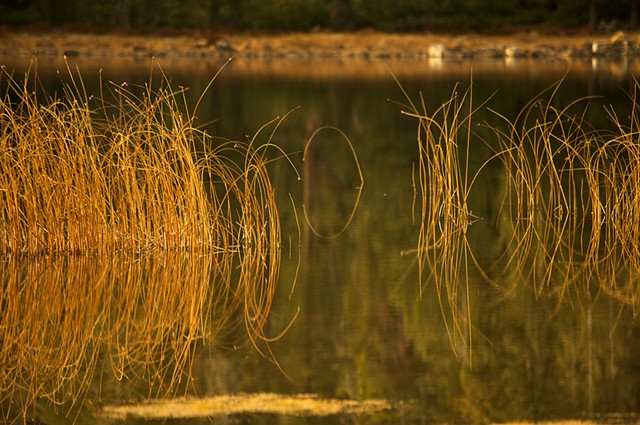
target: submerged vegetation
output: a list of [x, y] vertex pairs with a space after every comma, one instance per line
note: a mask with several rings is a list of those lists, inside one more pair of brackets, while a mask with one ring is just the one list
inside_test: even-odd
[[[640, 146], [637, 142], [640, 131], [640, 113], [636, 96], [640, 86], [636, 85], [627, 122], [619, 118], [613, 110], [607, 110], [615, 130], [594, 129], [585, 118], [589, 99], [580, 99], [564, 107], [554, 106], [561, 81], [534, 98], [513, 121], [490, 108], [485, 109], [502, 123], [490, 124], [475, 118], [484, 105], [473, 105], [472, 86], [461, 96], [455, 89], [449, 101], [430, 113], [422, 97], [419, 104], [413, 103], [407, 94], [406, 114], [418, 120], [418, 147], [420, 151], [416, 188], [421, 204], [421, 227], [418, 245], [421, 285], [432, 284], [439, 301], [451, 343], [456, 351], [460, 341], [466, 347], [463, 354], [471, 356], [473, 331], [469, 273], [472, 268], [489, 284], [507, 293], [515, 289], [511, 286], [531, 282], [535, 296], [556, 296], [559, 303], [572, 291], [582, 291], [590, 298], [603, 293], [620, 300], [636, 312], [639, 306], [640, 242], [639, 192], [637, 186], [640, 176]], [[501, 239], [494, 241], [501, 253], [498, 262], [481, 265], [476, 249], [468, 243], [467, 233], [474, 222], [483, 218], [472, 214], [470, 198], [476, 178], [497, 164], [499, 169], [498, 185], [492, 189], [493, 196], [500, 197], [500, 207], [493, 223]], [[494, 153], [481, 165], [472, 168], [469, 147], [473, 143], [484, 143]]]
[[106, 418], [123, 419], [130, 417], [138, 417], [148, 420], [170, 418], [199, 418], [204, 416], [227, 415], [242, 413], [262, 413], [297, 416], [325, 416], [341, 414], [369, 414], [392, 408], [387, 400], [368, 400], [326, 399], [313, 394], [298, 394], [290, 395], [270, 393], [256, 393], [252, 394], [242, 394], [226, 395], [196, 399], [173, 399], [133, 405], [117, 406], [105, 406], [102, 413]]

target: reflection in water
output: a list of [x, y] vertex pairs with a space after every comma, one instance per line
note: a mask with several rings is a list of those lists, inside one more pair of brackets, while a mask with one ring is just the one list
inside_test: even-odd
[[[106, 390], [101, 380], [131, 382], [148, 397], [162, 397], [190, 387], [190, 370], [196, 343], [216, 344], [220, 335], [243, 324], [252, 346], [268, 354], [264, 328], [280, 273], [280, 223], [265, 155], [270, 136], [262, 146], [213, 138], [193, 127], [193, 117], [181, 111], [178, 97], [164, 78], [156, 92], [151, 84], [132, 89], [109, 86], [116, 99], [88, 97], [79, 77], [70, 72], [63, 97], [39, 97], [41, 88], [26, 81], [20, 83], [3, 69], [2, 80], [8, 92], [2, 102], [3, 132], [0, 136], [0, 190], [2, 194], [0, 251], [4, 257], [1, 321], [0, 377], [2, 409], [10, 417], [30, 414], [40, 399], [55, 405], [80, 406], [94, 384]], [[260, 130], [274, 126], [272, 121]]]
[[[69, 407], [89, 397], [156, 397], [186, 391], [193, 385], [189, 378], [195, 353], [204, 345], [232, 347], [243, 344], [247, 338], [236, 330], [244, 323], [252, 339], [261, 339], [261, 327], [269, 312], [273, 289], [226, 270], [240, 266], [240, 256], [223, 259], [218, 255], [168, 253], [163, 255], [134, 258], [118, 257], [86, 256], [3, 261], [0, 273], [3, 278], [2, 341], [1, 357], [4, 409], [24, 411], [34, 399], [47, 399]], [[223, 266], [221, 260], [231, 262]]]
[[[628, 303], [632, 309], [637, 310], [637, 283], [635, 279], [618, 281], [616, 274], [638, 275], [640, 260], [637, 207], [639, 201], [634, 186], [638, 179], [640, 153], [635, 138], [638, 130], [637, 104], [632, 104], [628, 124], [621, 122], [614, 111], [609, 111], [619, 133], [594, 129], [584, 118], [584, 111], [576, 111], [577, 101], [561, 108], [552, 105], [560, 83], [532, 100], [513, 122], [505, 118], [505, 128], [489, 126], [498, 142], [497, 146], [487, 146], [495, 152], [472, 175], [469, 162], [473, 143], [480, 143], [482, 139], [472, 138], [472, 115], [480, 109], [472, 103], [471, 89], [460, 98], [455, 90], [450, 100], [430, 115], [425, 108], [422, 112], [409, 100], [412, 110], [406, 113], [418, 120], [418, 147], [420, 154], [418, 177], [422, 206], [422, 225], [418, 243], [420, 275], [431, 275], [440, 303], [448, 303], [448, 313], [442, 305], [449, 336], [461, 333], [460, 320], [467, 323], [466, 340], [471, 354], [471, 315], [469, 308], [468, 268], [473, 260], [488, 282], [501, 286], [502, 277], [492, 279], [487, 274], [488, 269], [500, 274], [502, 269], [516, 272], [518, 282], [503, 288], [521, 285], [521, 281], [530, 281], [537, 296], [550, 292], [558, 295], [560, 302], [567, 292], [573, 289], [599, 290]], [[486, 270], [478, 263], [466, 236], [469, 226], [479, 219], [469, 211], [468, 200], [475, 184], [492, 160], [504, 164], [503, 193], [497, 218], [506, 234], [504, 253], [496, 264], [489, 264]]]
[[[23, 337], [49, 341], [43, 334], [30, 335], [11, 325], [16, 314], [40, 307], [33, 317], [49, 321], [51, 342], [64, 335], [94, 343], [75, 344], [63, 352], [80, 359], [81, 353], [98, 353], [92, 362], [76, 365], [93, 373], [77, 374], [91, 404], [124, 404], [165, 393], [177, 368], [154, 362], [163, 356], [183, 363], [191, 373], [174, 382], [173, 391], [202, 397], [239, 393], [316, 394], [325, 398], [389, 400], [395, 409], [364, 417], [339, 415], [316, 418], [241, 414], [215, 420], [237, 423], [449, 423], [578, 418], [599, 414], [633, 415], [640, 412], [640, 379], [637, 323], [626, 301], [634, 295], [614, 288], [624, 302], [608, 296], [595, 277], [636, 286], [637, 273], [624, 263], [634, 233], [632, 209], [622, 214], [628, 222], [608, 235], [587, 206], [608, 199], [632, 199], [635, 184], [620, 177], [633, 170], [621, 152], [632, 145], [624, 141], [583, 150], [571, 158], [593, 160], [553, 167], [531, 146], [512, 156], [501, 142], [510, 140], [504, 117], [513, 122], [529, 101], [566, 73], [566, 64], [474, 64], [474, 98], [482, 102], [496, 92], [486, 105], [504, 116], [477, 111], [472, 129], [485, 143], [466, 144], [466, 126], [457, 152], [440, 152], [448, 169], [440, 174], [446, 178], [480, 174], [460, 192], [452, 185], [436, 199], [456, 198], [448, 213], [479, 218], [460, 230], [439, 228], [431, 234], [449, 251], [431, 254], [420, 272], [415, 255], [400, 255], [415, 249], [421, 223], [413, 214], [412, 170], [421, 160], [416, 144], [416, 119], [400, 114], [397, 105], [386, 100], [403, 96], [383, 64], [368, 64], [375, 76], [359, 78], [364, 68], [336, 79], [337, 69], [348, 65], [267, 64], [268, 73], [261, 76], [258, 63], [243, 64], [239, 61], [229, 67], [202, 102], [199, 113], [209, 132], [241, 140], [277, 115], [302, 106], [282, 123], [273, 139], [305, 173], [302, 183], [284, 160], [268, 163], [282, 221], [283, 241], [295, 241], [279, 267], [280, 290], [274, 293], [264, 333], [273, 336], [288, 328], [280, 340], [268, 345], [283, 371], [247, 346], [234, 346], [245, 334], [232, 325], [243, 322], [245, 302], [241, 291], [223, 289], [243, 284], [241, 277], [215, 284], [218, 266], [206, 257], [166, 257], [132, 260], [69, 259], [5, 265], [6, 295], [28, 297], [21, 308], [3, 303], [2, 328], [12, 343]], [[317, 144], [318, 161], [300, 162], [305, 144], [314, 130], [323, 124], [340, 128], [353, 143], [366, 183], [351, 225], [336, 239], [321, 239], [302, 229], [299, 253], [296, 247], [298, 221], [289, 197], [308, 206], [314, 223], [326, 224], [328, 233], [340, 228], [357, 195], [358, 176], [351, 155]], [[548, 104], [559, 110], [585, 94], [602, 94], [614, 110], [629, 112], [629, 100], [619, 87], [629, 88], [630, 74], [613, 77], [614, 65], [600, 64], [597, 76], [589, 64], [577, 63]], [[409, 94], [422, 91], [429, 112], [448, 102], [456, 82], [469, 80], [470, 63], [444, 63], [441, 68], [389, 64]], [[435, 279], [445, 277], [458, 292], [457, 328], [447, 333], [439, 299], [434, 295]], [[164, 69], [196, 94], [210, 78], [213, 67], [192, 60], [188, 68]], [[583, 120], [599, 130], [614, 127], [595, 99], [590, 101]], [[45, 311], [37, 289], [49, 289], [59, 303]], [[60, 281], [76, 276], [83, 282], [72, 289], [40, 281], [45, 278]], [[42, 402], [37, 415], [42, 422], [54, 422], [55, 409]], [[147, 79], [147, 65], [140, 71], [130, 68], [117, 79]], [[91, 322], [94, 330], [69, 328], [70, 316]], [[555, 137], [549, 139], [559, 165], [567, 156]], [[37, 382], [7, 369], [3, 371], [8, 382]], [[37, 357], [41, 360], [59, 361], [50, 343]], [[150, 296], [160, 297], [157, 305], [183, 313], [163, 317]], [[140, 291], [135, 299], [118, 299], [130, 285]], [[67, 300], [81, 304], [86, 300], [88, 311], [59, 304]], [[608, 257], [601, 248], [616, 240], [616, 253]], [[166, 294], [182, 281], [179, 301]], [[584, 170], [584, 164], [611, 164], [615, 167]], [[433, 223], [442, 223], [441, 210], [433, 209]], [[218, 313], [230, 313], [228, 322], [217, 324]], [[125, 327], [117, 312], [136, 320]], [[107, 311], [105, 318], [92, 320], [91, 312]], [[607, 183], [616, 179], [627, 182], [615, 189]], [[115, 298], [98, 306], [99, 294]], [[462, 344], [473, 341], [472, 358]], [[455, 353], [451, 347], [450, 334], [458, 337]], [[189, 306], [204, 314], [195, 321]], [[550, 180], [555, 170], [563, 170], [559, 180]], [[142, 315], [156, 318], [144, 326]], [[53, 369], [44, 369], [48, 377], [58, 376]], [[599, 245], [589, 243], [601, 231]], [[24, 362], [35, 357], [15, 354]], [[596, 261], [585, 267], [587, 254]], [[296, 281], [293, 293], [286, 284]], [[299, 307], [300, 313], [288, 329]]]

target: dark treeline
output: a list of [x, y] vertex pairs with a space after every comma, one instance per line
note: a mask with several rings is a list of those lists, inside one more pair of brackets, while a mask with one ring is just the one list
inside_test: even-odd
[[0, 0], [0, 25], [28, 25], [67, 26], [80, 28], [153, 30], [163, 28], [187, 28], [237, 30], [306, 30], [317, 28], [335, 30], [350, 30], [367, 27], [388, 31], [467, 29], [478, 31], [521, 26], [588, 27], [594, 31], [602, 29], [636, 28], [639, 20], [640, 0], [363, 0], [89, 0]]

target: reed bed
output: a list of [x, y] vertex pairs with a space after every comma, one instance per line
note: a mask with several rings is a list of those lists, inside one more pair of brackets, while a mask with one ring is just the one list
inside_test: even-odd
[[[472, 119], [484, 105], [472, 106], [472, 87], [461, 97], [455, 89], [450, 99], [430, 114], [423, 98], [417, 104], [403, 91], [408, 102], [403, 112], [418, 121], [417, 147], [420, 154], [417, 170], [417, 193], [421, 207], [421, 223], [417, 250], [422, 296], [425, 284], [434, 286], [454, 352], [461, 339], [469, 357], [472, 352], [470, 281], [469, 275], [472, 271], [489, 283], [507, 292], [524, 282], [530, 282], [535, 296], [555, 295], [560, 303], [571, 290], [581, 290], [591, 297], [603, 292], [622, 301], [636, 312], [639, 306], [640, 246], [640, 146], [637, 142], [640, 132], [638, 85], [632, 99], [628, 122], [622, 122], [613, 110], [607, 111], [616, 130], [594, 129], [585, 118], [590, 99], [579, 99], [563, 107], [556, 106], [555, 98], [561, 86], [561, 81], [535, 98], [512, 120], [487, 107], [487, 111], [503, 120], [503, 125], [484, 125], [493, 136], [481, 136], [472, 131]], [[493, 264], [480, 264], [467, 238], [468, 228], [479, 218], [472, 214], [468, 200], [476, 182], [488, 168], [498, 163], [503, 177], [502, 200], [496, 225], [508, 240], [501, 255]], [[469, 161], [469, 145], [480, 142], [491, 151], [488, 160], [472, 173]]]
[[148, 83], [139, 87], [101, 83], [102, 92], [95, 96], [86, 93], [80, 74], [69, 71], [68, 82], [58, 98], [43, 94], [34, 70], [20, 80], [2, 69], [0, 82], [7, 89], [0, 99], [0, 270], [2, 285], [0, 320], [0, 392], [5, 420], [18, 410], [25, 418], [38, 399], [71, 407], [82, 400], [104, 378], [146, 382], [149, 398], [189, 390], [190, 366], [196, 347], [209, 343], [235, 345], [241, 341], [225, 341], [239, 326], [245, 328], [244, 337], [260, 351], [270, 353], [264, 329], [279, 276], [281, 253], [280, 219], [267, 167], [267, 152], [281, 119], [266, 124], [259, 132], [268, 132], [267, 143], [237, 142], [213, 137], [195, 127], [197, 105], [190, 111], [184, 89], [174, 91], [163, 74], [156, 82], [153, 71]]
[[[507, 131], [493, 128], [499, 144], [498, 151], [495, 157], [504, 164], [508, 183], [502, 205], [502, 213], [507, 216], [507, 222], [512, 223], [513, 236], [506, 252], [506, 262], [523, 278], [532, 282], [536, 295], [552, 288], [563, 293], [572, 283], [569, 279], [575, 276], [576, 254], [583, 248], [582, 241], [591, 239], [592, 232], [600, 230], [586, 228], [585, 218], [592, 212], [593, 202], [599, 202], [599, 195], [587, 192], [592, 185], [593, 169], [588, 166], [585, 149], [593, 142], [597, 144], [602, 136], [588, 127], [580, 114], [585, 112], [581, 107], [583, 100], [579, 100], [561, 109], [553, 107], [553, 99], [561, 85], [557, 84], [531, 101], [512, 122], [503, 117]], [[563, 272], [557, 273], [559, 267], [567, 267]]]
[[[184, 90], [173, 91], [165, 78], [159, 84], [152, 79], [143, 87], [129, 87], [106, 83], [100, 86], [106, 91], [95, 97], [86, 94], [79, 76], [69, 72], [71, 82], [67, 84], [61, 98], [45, 97], [37, 89], [37, 75], [27, 75], [19, 82], [4, 70], [2, 76], [7, 89], [0, 101], [0, 193], [2, 197], [0, 216], [0, 253], [33, 255], [61, 253], [68, 254], [104, 253], [117, 251], [135, 253], [175, 249], [227, 249], [240, 246], [253, 223], [236, 222], [227, 206], [236, 202], [240, 206], [263, 204], [269, 197], [270, 185], [260, 183], [266, 176], [260, 171], [265, 165], [264, 157], [249, 144], [216, 139], [198, 129], [194, 124], [195, 112], [187, 111]], [[249, 220], [253, 216], [245, 211], [238, 217]], [[267, 191], [263, 197], [252, 189]]]

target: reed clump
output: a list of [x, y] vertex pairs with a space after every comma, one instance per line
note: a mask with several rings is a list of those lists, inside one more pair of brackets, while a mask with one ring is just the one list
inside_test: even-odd
[[269, 353], [264, 329], [279, 276], [281, 253], [280, 219], [267, 166], [267, 151], [281, 118], [267, 124], [259, 131], [268, 133], [267, 142], [257, 146], [255, 140], [237, 142], [211, 136], [195, 126], [197, 105], [190, 111], [184, 89], [174, 91], [163, 74], [156, 82], [153, 71], [147, 84], [137, 87], [102, 82], [100, 95], [87, 94], [79, 73], [70, 72], [60, 97], [48, 96], [41, 91], [35, 71], [29, 71], [21, 81], [2, 68], [0, 83], [6, 90], [0, 98], [0, 271], [2, 283], [0, 322], [0, 393], [3, 416], [8, 419], [16, 409], [25, 417], [38, 400], [67, 406], [79, 404], [97, 380], [146, 382], [148, 397], [170, 394], [190, 387], [190, 367], [196, 348], [208, 344], [234, 344], [240, 341], [225, 342], [237, 327], [245, 328], [244, 337], [262, 352]]
[[217, 139], [198, 129], [194, 122], [196, 112], [187, 110], [184, 89], [174, 91], [164, 76], [141, 87], [104, 83], [99, 97], [86, 94], [80, 76], [69, 71], [69, 80], [61, 97], [46, 96], [38, 90], [37, 74], [27, 75], [20, 82], [3, 69], [0, 82], [7, 87], [0, 101], [0, 254], [79, 254], [115, 252], [138, 253], [159, 250], [209, 249], [224, 250], [240, 246], [249, 240], [253, 223], [234, 220], [233, 213], [243, 220], [251, 220], [252, 214], [240, 208], [268, 202], [270, 186], [260, 182], [266, 178], [262, 171], [265, 157], [250, 144]]
[[[408, 103], [403, 112], [417, 120], [418, 159], [416, 193], [421, 204], [421, 225], [417, 249], [422, 295], [424, 284], [431, 283], [435, 289], [453, 347], [462, 339], [470, 356], [472, 329], [469, 273], [471, 269], [488, 283], [508, 292], [515, 286], [529, 281], [536, 296], [554, 294], [560, 302], [570, 290], [582, 290], [588, 295], [604, 293], [619, 299], [635, 311], [639, 308], [640, 238], [640, 191], [637, 184], [640, 178], [640, 115], [637, 95], [640, 85], [636, 84], [628, 120], [623, 123], [612, 109], [607, 111], [616, 130], [593, 128], [585, 118], [589, 99], [579, 99], [563, 107], [558, 107], [555, 98], [561, 86], [559, 82], [532, 100], [513, 120], [489, 108], [485, 111], [499, 117], [503, 124], [483, 125], [492, 136], [472, 130], [472, 119], [484, 105], [472, 106], [471, 88], [461, 98], [455, 89], [450, 99], [430, 114], [422, 97], [416, 105], [403, 90]], [[502, 193], [499, 213], [495, 225], [506, 241], [499, 257], [491, 264], [480, 264], [467, 236], [468, 228], [479, 218], [472, 214], [468, 201], [476, 183], [491, 165], [494, 174], [497, 162], [503, 186], [492, 190]], [[489, 159], [472, 172], [469, 160], [469, 145], [479, 143], [489, 150]]]
[[448, 336], [455, 354], [460, 341], [467, 349], [462, 353], [471, 353], [471, 308], [469, 302], [468, 269], [464, 266], [470, 261], [466, 229], [478, 219], [471, 211], [468, 201], [474, 178], [469, 167], [472, 122], [478, 107], [473, 104], [472, 86], [461, 94], [457, 85], [453, 90], [450, 99], [430, 112], [422, 95], [419, 104], [414, 103], [405, 91], [408, 104], [404, 113], [418, 120], [417, 139], [419, 154], [417, 175], [420, 204], [420, 228], [417, 251], [420, 281], [420, 297], [426, 284], [431, 283], [435, 288]]
[[553, 106], [559, 83], [532, 101], [514, 121], [505, 120], [509, 130], [505, 132], [493, 126], [499, 145], [495, 158], [503, 163], [508, 184], [504, 193], [501, 211], [510, 225], [512, 237], [502, 260], [521, 277], [532, 282], [536, 294], [555, 293], [562, 299], [569, 290], [580, 287], [588, 293], [602, 291], [622, 300], [635, 310], [637, 306], [637, 284], [619, 278], [624, 275], [636, 275], [640, 264], [638, 231], [640, 223], [637, 215], [638, 201], [636, 189], [639, 148], [636, 142], [638, 131], [638, 102], [632, 98], [629, 124], [623, 124], [613, 111], [607, 111], [617, 130], [594, 129], [585, 119], [588, 99], [580, 99], [562, 108]]

